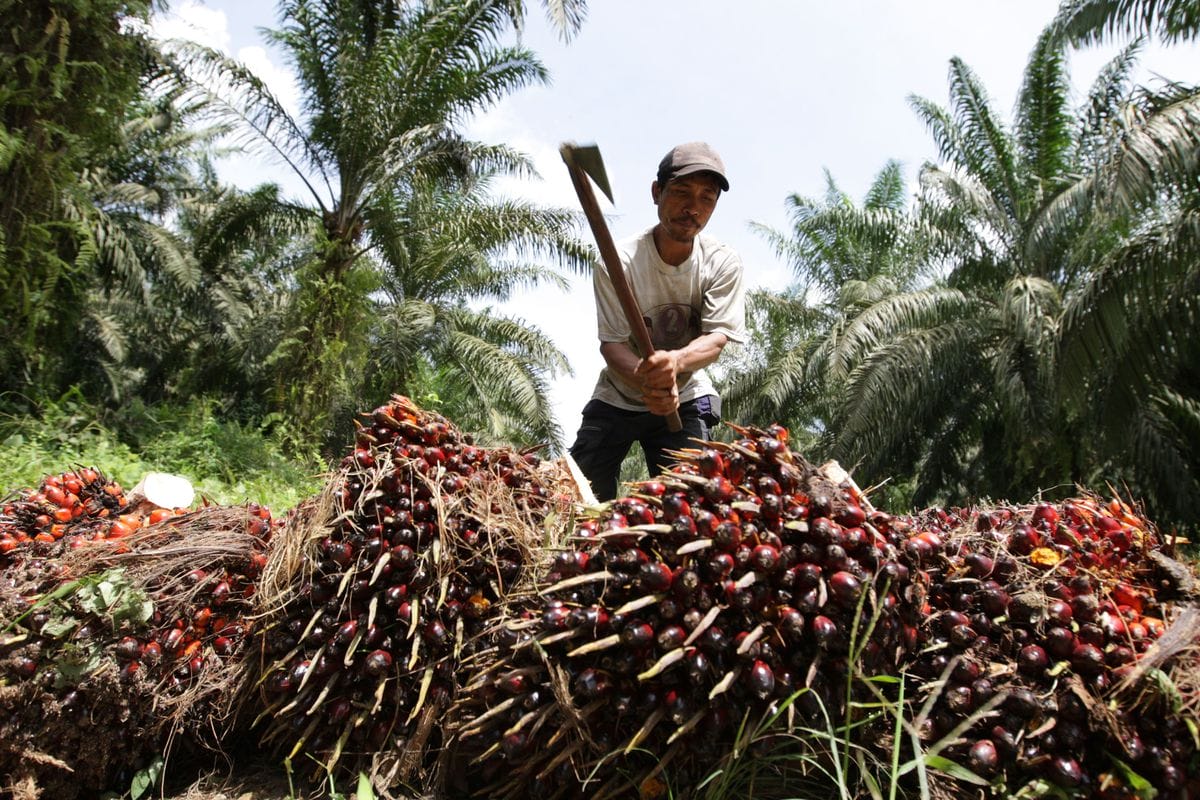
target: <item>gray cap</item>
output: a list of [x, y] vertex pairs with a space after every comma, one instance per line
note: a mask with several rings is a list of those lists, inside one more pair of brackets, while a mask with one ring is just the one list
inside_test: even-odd
[[659, 186], [665, 186], [670, 180], [699, 172], [709, 172], [715, 175], [722, 190], [729, 191], [729, 183], [725, 175], [725, 167], [719, 155], [706, 142], [691, 142], [676, 146], [669, 151], [659, 164], [657, 178]]

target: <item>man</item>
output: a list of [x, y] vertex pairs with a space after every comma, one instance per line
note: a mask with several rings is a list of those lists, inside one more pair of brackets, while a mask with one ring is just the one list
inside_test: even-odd
[[[582, 423], [570, 452], [601, 502], [615, 498], [620, 467], [634, 440], [641, 444], [651, 476], [660, 473], [671, 461], [664, 451], [688, 447], [692, 439], [708, 439], [709, 428], [719, 421], [720, 401], [704, 368], [716, 361], [728, 341], [742, 342], [745, 338], [743, 272], [740, 258], [733, 250], [702, 232], [714, 211], [721, 192], [730, 189], [723, 163], [715, 151], [704, 142], [692, 142], [672, 148], [660, 163], [650, 192], [658, 214], [658, 224], [617, 246], [628, 281], [642, 311], [655, 351], [640, 354], [606, 270], [597, 264], [594, 275], [600, 349], [606, 365], [584, 410]], [[664, 415], [677, 410], [683, 423], [683, 431], [670, 432]]]

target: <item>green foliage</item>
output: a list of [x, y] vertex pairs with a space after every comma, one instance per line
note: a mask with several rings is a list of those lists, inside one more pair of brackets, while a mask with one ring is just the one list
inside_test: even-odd
[[[246, 67], [195, 45], [174, 50], [217, 120], [238, 130], [248, 145], [264, 150], [291, 169], [308, 189], [307, 206], [283, 203], [266, 193], [255, 193], [253, 205], [260, 219], [293, 223], [274, 227], [289, 242], [284, 263], [288, 302], [280, 315], [282, 330], [264, 364], [271, 370], [271, 407], [292, 417], [298, 428], [332, 454], [344, 432], [339, 420], [347, 407], [383, 401], [391, 392], [419, 393], [412, 378], [431, 375], [444, 382], [434, 388], [462, 414], [460, 422], [493, 437], [557, 441], [548, 402], [548, 377], [568, 367], [556, 347], [523, 321], [499, 318], [476, 303], [506, 296], [516, 286], [533, 285], [551, 274], [522, 260], [531, 255], [551, 254], [564, 263], [585, 263], [585, 252], [571, 234], [572, 218], [567, 212], [485, 200], [491, 175], [532, 172], [530, 161], [512, 149], [465, 140], [460, 122], [520, 88], [547, 80], [545, 70], [530, 50], [500, 44], [498, 35], [522, 13], [523, 4], [497, 0], [407, 3], [293, 0], [281, 6], [281, 27], [267, 35], [294, 66], [306, 115], [294, 118]], [[259, 230], [244, 213], [218, 209], [197, 231], [202, 261], [247, 247], [247, 234]], [[584, 3], [553, 3], [571, 26], [578, 24]], [[301, 216], [309, 222], [302, 233], [294, 224]], [[460, 384], [462, 391], [440, 391]]]
[[1089, 44], [1104, 41], [1119, 35], [1136, 36], [1154, 35], [1167, 42], [1194, 40], [1200, 33], [1200, 4], [1193, 0], [1063, 0], [1053, 27], [1056, 33], [1075, 44]]
[[1081, 108], [1071, 110], [1065, 45], [1053, 27], [1040, 36], [1030, 56], [1011, 125], [1000, 117], [976, 74], [958, 58], [950, 61], [948, 107], [915, 96], [911, 105], [930, 130], [940, 161], [921, 168], [918, 200], [911, 210], [871, 198], [898, 197], [885, 170], [860, 210], [831, 185], [823, 202], [793, 197], [793, 230], [787, 234], [761, 229], [798, 273], [792, 294], [754, 297], [752, 319], [763, 335], [745, 369], [728, 381], [731, 406], [821, 434], [815, 450], [854, 468], [864, 483], [900, 477], [906, 495], [917, 505], [971, 502], [980, 496], [1025, 497], [1116, 481], [1147, 503], [1151, 514], [1167, 524], [1200, 521], [1193, 498], [1200, 489], [1195, 432], [1200, 427], [1195, 322], [1200, 314], [1197, 233], [1200, 159], [1200, 98], [1195, 87], [1173, 84], [1160, 91], [1130, 89], [1129, 76], [1137, 46], [1128, 47], [1103, 68]]
[[0, 281], [5, 287], [0, 306], [0, 391], [25, 387], [37, 377], [52, 346], [74, 328], [92, 245], [86, 226], [73, 210], [88, 202], [81, 176], [119, 137], [121, 118], [113, 109], [122, 109], [136, 95], [147, 52], [143, 39], [129, 22], [148, 19], [149, 0], [56, 0], [40, 3], [3, 0], [0, 4], [6, 34], [0, 42], [0, 186]]
[[319, 490], [321, 466], [312, 453], [303, 461], [284, 456], [279, 439], [284, 426], [278, 419], [253, 427], [220, 417], [215, 402], [198, 399], [185, 406], [131, 406], [118, 414], [106, 413], [73, 393], [53, 402], [45, 402], [34, 412], [11, 405], [0, 421], [0, 491], [6, 493], [38, 485], [43, 477], [82, 466], [95, 467], [128, 490], [149, 470], [181, 474], [191, 480], [201, 495], [221, 505], [258, 501], [280, 514]]

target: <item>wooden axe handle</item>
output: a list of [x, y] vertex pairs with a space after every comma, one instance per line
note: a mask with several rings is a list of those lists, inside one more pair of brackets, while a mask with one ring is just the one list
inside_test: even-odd
[[[614, 243], [585, 172], [572, 159], [565, 159], [571, 179], [590, 227], [596, 240], [601, 256], [628, 322], [642, 352], [647, 356], [655, 350], [636, 299], [629, 285]], [[678, 411], [674, 410], [666, 416], [668, 429], [673, 432], [682, 431], [682, 424]]]

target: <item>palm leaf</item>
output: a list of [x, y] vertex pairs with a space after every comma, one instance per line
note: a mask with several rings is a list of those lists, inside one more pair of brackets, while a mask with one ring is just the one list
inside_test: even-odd
[[1167, 43], [1195, 39], [1200, 31], [1200, 4], [1193, 0], [1068, 0], [1063, 3], [1053, 24], [1056, 33], [1075, 45], [1101, 43], [1119, 35], [1157, 35]]
[[1021, 195], [1025, 204], [1020, 216], [1027, 217], [1056, 192], [1071, 165], [1073, 141], [1073, 117], [1068, 108], [1070, 85], [1063, 46], [1047, 31], [1042, 33], [1026, 68], [1024, 81], [1017, 99], [1016, 129], [1020, 161], [1019, 170], [1028, 183]]

